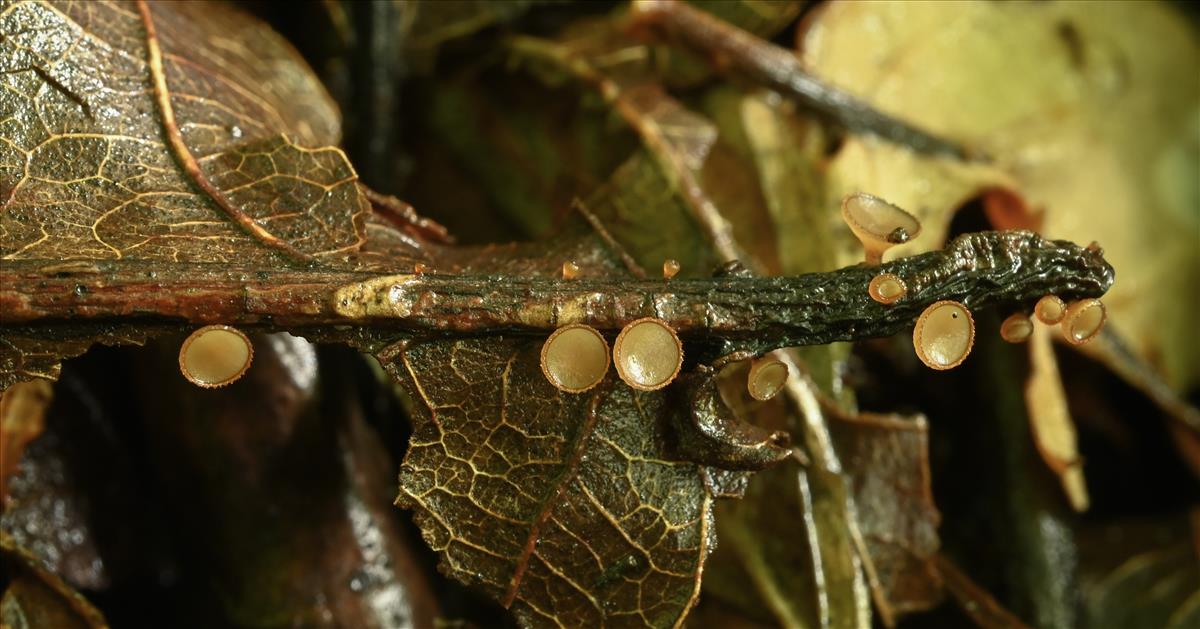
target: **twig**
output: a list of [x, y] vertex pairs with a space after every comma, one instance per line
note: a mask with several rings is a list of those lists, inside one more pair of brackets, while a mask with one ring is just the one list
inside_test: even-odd
[[831, 118], [851, 131], [869, 133], [925, 153], [946, 155], [960, 159], [978, 158], [958, 144], [881, 112], [850, 94], [825, 84], [807, 72], [793, 52], [770, 43], [687, 4], [673, 0], [638, 0], [634, 5], [632, 29], [639, 31], [651, 32], [663, 29], [685, 46], [719, 61], [716, 65], [728, 72], [768, 86]]

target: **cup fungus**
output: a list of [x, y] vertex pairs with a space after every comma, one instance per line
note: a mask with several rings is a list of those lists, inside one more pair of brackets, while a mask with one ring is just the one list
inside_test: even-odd
[[683, 350], [681, 342], [675, 332], [661, 320], [654, 318], [642, 318], [629, 323], [619, 334], [614, 344], [613, 357], [619, 377], [631, 387], [645, 391], [652, 391], [667, 386], [678, 374], [683, 360]]
[[1033, 333], [1033, 323], [1029, 316], [1024, 313], [1019, 312], [1011, 315], [1002, 322], [1000, 329], [1000, 334], [1002, 339], [1010, 343], [1019, 343], [1027, 341]]
[[917, 321], [913, 334], [913, 343], [918, 358], [929, 367], [936, 370], [946, 370], [956, 367], [964, 361], [972, 349], [975, 335], [975, 325], [970, 311], [962, 304], [955, 301], [946, 300], [937, 302], [926, 308]]
[[663, 263], [663, 268], [662, 270], [664, 279], [671, 279], [677, 275], [681, 268], [680, 263], [674, 259], [666, 259]]
[[788, 366], [780, 360], [773, 358], [761, 358], [752, 362], [747, 379], [747, 388], [750, 395], [756, 400], [765, 401], [772, 399], [785, 386], [789, 373]]
[[571, 261], [563, 262], [561, 274], [564, 280], [572, 280], [579, 276], [580, 269], [578, 265]]
[[1046, 295], [1039, 300], [1035, 306], [1035, 315], [1041, 322], [1051, 326], [1057, 324], [1064, 318], [1066, 307], [1062, 299], [1054, 295]]
[[240, 330], [224, 325], [209, 325], [196, 330], [184, 340], [179, 353], [179, 364], [182, 375], [190, 382], [202, 388], [214, 388], [226, 386], [239, 379], [249, 367], [253, 358], [253, 349], [250, 341]]
[[882, 304], [887, 305], [893, 304], [903, 298], [907, 293], [907, 287], [903, 280], [894, 274], [884, 273], [874, 277], [870, 282], [868, 288], [868, 292], [872, 299]]
[[541, 352], [540, 362], [543, 373], [549, 382], [557, 388], [567, 393], [579, 393], [591, 389], [602, 381], [609, 366], [609, 346], [601, 334], [592, 327], [581, 324], [572, 324], [558, 328], [544, 343]]
[[1106, 310], [1102, 302], [1097, 299], [1086, 299], [1072, 303], [1066, 308], [1063, 320], [1063, 335], [1070, 344], [1079, 345], [1086, 343], [1095, 337], [1102, 329], [1106, 320]]
[[844, 220], [858, 239], [863, 244], [866, 264], [877, 265], [881, 263], [885, 251], [894, 245], [905, 243], [918, 235], [921, 228], [919, 221], [912, 215], [900, 208], [872, 195], [861, 193], [855, 193], [845, 197], [842, 206], [842, 215]]

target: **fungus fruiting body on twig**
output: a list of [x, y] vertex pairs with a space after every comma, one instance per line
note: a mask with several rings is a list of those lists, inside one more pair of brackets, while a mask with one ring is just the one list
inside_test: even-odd
[[907, 286], [901, 278], [893, 274], [884, 273], [873, 277], [868, 286], [868, 292], [872, 299], [884, 305], [890, 305], [902, 299], [907, 293]]
[[1033, 333], [1033, 322], [1027, 314], [1019, 312], [1011, 315], [1002, 322], [1000, 329], [1000, 334], [1003, 340], [1010, 343], [1019, 343], [1027, 341]]
[[880, 198], [864, 193], [855, 193], [846, 196], [842, 204], [842, 215], [844, 220], [864, 247], [865, 263], [872, 265], [880, 264], [886, 250], [895, 245], [905, 243], [917, 236], [921, 229], [920, 222], [912, 215], [900, 208]]
[[1039, 321], [1048, 325], [1055, 325], [1062, 321], [1066, 310], [1066, 306], [1062, 299], [1054, 295], [1046, 295], [1039, 300], [1035, 306], [1035, 315]]
[[747, 379], [747, 390], [754, 399], [761, 401], [771, 400], [785, 385], [789, 374], [788, 366], [777, 358], [765, 357], [752, 362]]
[[563, 280], [572, 280], [579, 276], [580, 267], [572, 261], [563, 262], [561, 273]]
[[592, 327], [581, 324], [573, 324], [559, 328], [543, 344], [540, 360], [543, 373], [549, 382], [557, 388], [567, 393], [579, 393], [591, 389], [602, 381], [609, 366], [609, 347], [602, 335]]
[[1084, 299], [1073, 303], [1066, 308], [1062, 321], [1063, 334], [1068, 343], [1079, 345], [1086, 343], [1095, 337], [1103, 328], [1106, 318], [1106, 310], [1102, 302], [1097, 299]]
[[664, 279], [672, 279], [679, 273], [681, 266], [677, 260], [673, 259], [666, 259], [663, 263], [663, 267], [662, 271]]
[[674, 330], [661, 320], [654, 318], [642, 318], [625, 325], [613, 345], [613, 360], [620, 378], [631, 387], [645, 391], [658, 390], [673, 381], [678, 374], [682, 364], [683, 352], [682, 344]]
[[208, 325], [197, 330], [184, 340], [179, 353], [179, 364], [181, 372], [185, 378], [194, 384], [203, 388], [215, 388], [227, 385], [239, 379], [249, 367], [253, 358], [252, 344], [243, 332], [231, 327], [223, 325]]
[[931, 304], [921, 315], [916, 324], [913, 335], [914, 348], [921, 361], [929, 367], [936, 370], [952, 369], [962, 363], [970, 353], [974, 343], [975, 327], [971, 313], [962, 303], [946, 300]]

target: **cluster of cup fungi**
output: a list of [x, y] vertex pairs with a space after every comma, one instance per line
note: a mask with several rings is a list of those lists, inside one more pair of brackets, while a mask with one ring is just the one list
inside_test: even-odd
[[[916, 355], [927, 366], [936, 370], [951, 369], [961, 364], [969, 355], [974, 343], [975, 325], [971, 312], [962, 302], [942, 299], [923, 310], [914, 327], [913, 342]], [[842, 205], [842, 217], [864, 247], [866, 265], [880, 265], [885, 251], [890, 247], [910, 240], [920, 232], [920, 222], [906, 211], [877, 197], [860, 193], [847, 196]], [[1083, 299], [1067, 305], [1056, 295], [1046, 295], [1037, 302], [1033, 312], [1037, 319], [1047, 325], [1061, 324], [1066, 342], [1077, 345], [1088, 342], [1100, 332], [1106, 319], [1105, 307], [1098, 299]], [[867, 290], [872, 299], [883, 305], [895, 304], [906, 297], [907, 289], [904, 279], [890, 273], [879, 273], [870, 282]], [[1005, 342], [1018, 343], [1028, 340], [1033, 332], [1033, 321], [1026, 312], [1018, 312], [1009, 316], [1001, 326], [1000, 333]]]
[[[654, 391], [669, 385], [678, 376], [683, 360], [683, 344], [673, 328], [660, 318], [646, 317], [629, 322], [617, 335], [611, 348], [602, 332], [584, 323], [570, 323], [555, 330], [543, 343], [540, 359], [542, 373], [553, 386], [566, 393], [583, 393], [602, 382], [611, 364], [623, 382], [639, 391]], [[254, 354], [249, 339], [241, 332], [226, 325], [211, 325], [198, 329], [183, 342], [179, 356], [180, 371], [191, 382], [205, 389], [224, 386], [238, 380], [250, 365]], [[969, 356], [975, 340], [975, 323], [971, 311], [960, 301], [942, 300], [927, 306], [917, 320], [912, 334], [915, 353], [924, 364], [935, 370], [953, 369]], [[921, 223], [908, 212], [877, 197], [857, 192], [844, 198], [841, 215], [864, 249], [866, 266], [880, 266], [886, 251], [919, 235]], [[1045, 295], [1033, 307], [1033, 317], [1045, 325], [1061, 325], [1065, 341], [1079, 346], [1097, 336], [1106, 321], [1105, 307], [1098, 299], [1082, 299], [1067, 305], [1056, 295]], [[769, 400], [781, 390], [789, 377], [787, 365], [768, 354], [751, 362], [746, 389], [754, 399]], [[887, 307], [903, 301], [909, 290], [903, 277], [882, 271], [871, 279], [866, 290], [872, 300]], [[1031, 338], [1035, 322], [1028, 312], [1017, 312], [1005, 319], [999, 331], [1005, 341], [1018, 344]], [[561, 275], [564, 280], [577, 279], [581, 269], [570, 260], [562, 265]], [[670, 280], [681, 270], [678, 261], [665, 260], [662, 270], [663, 280]]]

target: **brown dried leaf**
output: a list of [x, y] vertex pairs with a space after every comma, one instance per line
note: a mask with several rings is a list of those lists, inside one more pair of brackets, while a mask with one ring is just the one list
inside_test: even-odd
[[857, 415], [834, 413], [830, 428], [835, 447], [851, 480], [850, 486], [855, 506], [854, 517], [866, 547], [864, 562], [881, 616], [888, 622], [905, 613], [932, 608], [941, 600], [942, 580], [933, 560], [939, 548], [938, 527], [941, 517], [933, 501], [928, 446], [928, 426], [923, 416], [910, 417], [864, 413]]
[[[308, 153], [277, 136], [284, 133], [303, 145], [334, 145], [340, 136], [337, 113], [320, 85], [282, 38], [224, 5], [164, 4], [147, 8], [162, 48], [162, 64], [152, 63], [143, 18], [128, 5], [109, 3], [55, 5], [33, 2], [11, 5], [0, 20], [6, 89], [0, 99], [5, 113], [0, 135], [9, 140], [0, 146], [4, 211], [0, 218], [0, 256], [6, 259], [103, 259], [220, 262], [279, 262], [278, 241], [308, 255], [333, 255], [358, 243], [363, 225], [346, 220], [362, 213], [366, 202], [328, 204], [338, 194], [357, 195], [354, 172], [339, 150]], [[228, 203], [196, 188], [200, 177], [208, 177]], [[239, 226], [230, 209], [246, 211], [254, 234]], [[179, 133], [184, 153], [179, 155], [163, 137]], [[175, 120], [165, 120], [156, 99], [170, 104]], [[261, 201], [259, 207], [245, 207], [248, 199]], [[350, 229], [346, 232], [326, 232], [326, 227]], [[191, 162], [199, 172], [185, 172]]]
[[[87, 273], [89, 260], [168, 262], [154, 272], [165, 285], [185, 280], [172, 273], [169, 262], [233, 263], [275, 270], [315, 259], [342, 266], [393, 264], [410, 267], [418, 245], [410, 241], [388, 248], [387, 256], [367, 255], [351, 260], [366, 238], [370, 205], [359, 188], [355, 172], [338, 148], [309, 149], [339, 142], [340, 118], [328, 95], [292, 48], [264, 25], [222, 4], [174, 3], [152, 4], [27, 2], [6, 5], [0, 17], [0, 159], [0, 260], [46, 261], [45, 273]], [[0, 387], [29, 377], [56, 378], [59, 359], [81, 353], [93, 342], [137, 342], [143, 331], [78, 327], [69, 337], [53, 339], [12, 329], [0, 341]]]
[[442, 569], [455, 578], [481, 588], [511, 608], [523, 626], [595, 626], [606, 623], [648, 627], [679, 626], [698, 596], [704, 560], [713, 543], [712, 501], [703, 468], [666, 450], [672, 405], [666, 393], [638, 393], [609, 375], [604, 383], [586, 395], [565, 394], [552, 387], [538, 369], [538, 340], [500, 338], [403, 343], [380, 354], [385, 368], [417, 395], [417, 417], [409, 451], [401, 468], [399, 505], [414, 509], [426, 540], [442, 557]]

